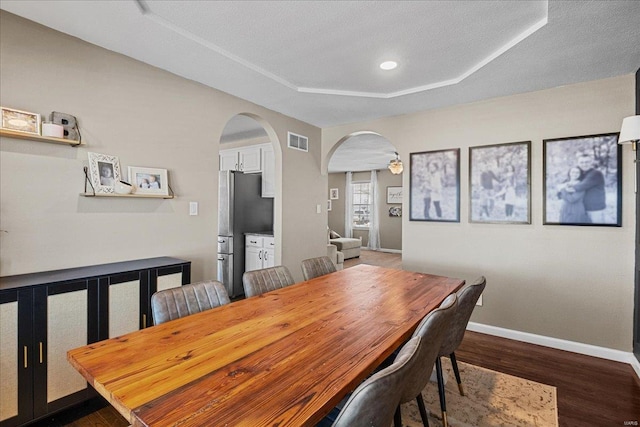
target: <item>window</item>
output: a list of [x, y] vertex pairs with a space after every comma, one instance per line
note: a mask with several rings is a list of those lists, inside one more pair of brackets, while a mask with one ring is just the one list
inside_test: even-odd
[[353, 222], [352, 227], [368, 228], [370, 224], [371, 200], [371, 186], [370, 182], [352, 182], [352, 188]]

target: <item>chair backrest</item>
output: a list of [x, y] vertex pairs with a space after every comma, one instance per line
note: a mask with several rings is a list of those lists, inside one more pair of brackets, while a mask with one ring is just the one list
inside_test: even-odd
[[476, 304], [486, 285], [486, 280], [484, 276], [481, 276], [472, 283], [467, 285], [457, 292], [458, 302], [458, 308], [449, 328], [448, 329], [443, 340], [439, 353], [440, 356], [445, 356], [455, 352], [462, 341], [466, 328]]
[[152, 296], [151, 300], [153, 320], [155, 325], [210, 309], [221, 305], [228, 304], [230, 300], [226, 289], [222, 283], [217, 281], [211, 280], [189, 284], [156, 292]]
[[273, 267], [245, 272], [242, 279], [246, 299], [247, 298], [265, 293], [274, 290], [286, 287], [295, 283], [291, 274], [287, 267], [283, 266], [277, 266]]
[[452, 294], [445, 299], [438, 308], [429, 313], [420, 323], [411, 338], [420, 337], [423, 343], [419, 348], [417, 358], [421, 361], [412, 371], [411, 375], [405, 382], [403, 392], [401, 398], [401, 403], [412, 401], [424, 388], [428, 383], [441, 346], [441, 344], [458, 308], [456, 294]]
[[334, 264], [328, 256], [323, 256], [319, 257], [302, 260], [302, 270], [304, 279], [308, 280], [337, 271], [337, 270]]
[[392, 365], [379, 371], [361, 383], [351, 395], [336, 418], [332, 427], [353, 427], [390, 426], [404, 390], [406, 382], [417, 365], [421, 363], [418, 356], [424, 343], [420, 337], [414, 337], [403, 346]]

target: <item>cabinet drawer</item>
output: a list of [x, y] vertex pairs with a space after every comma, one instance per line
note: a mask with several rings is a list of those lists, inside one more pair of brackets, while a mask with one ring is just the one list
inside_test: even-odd
[[267, 249], [274, 249], [275, 247], [275, 238], [273, 237], [263, 237], [263, 247]]
[[245, 242], [246, 247], [253, 247], [262, 248], [263, 246], [263, 238], [262, 236], [252, 235], [246, 235]]

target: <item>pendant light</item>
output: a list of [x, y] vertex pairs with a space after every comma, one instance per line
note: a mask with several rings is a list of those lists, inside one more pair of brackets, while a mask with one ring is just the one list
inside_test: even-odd
[[400, 160], [397, 152], [395, 152], [394, 151], [396, 158], [391, 160], [389, 163], [388, 168], [392, 174], [396, 174], [394, 175], [401, 174], [403, 171], [403, 164], [401, 160]]

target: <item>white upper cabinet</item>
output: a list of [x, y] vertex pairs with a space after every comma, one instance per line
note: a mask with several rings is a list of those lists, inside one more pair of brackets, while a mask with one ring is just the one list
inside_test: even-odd
[[223, 150], [220, 151], [220, 170], [223, 171], [228, 170], [241, 171], [247, 173], [262, 172], [261, 154], [261, 150], [260, 146], [249, 146], [235, 149]]

